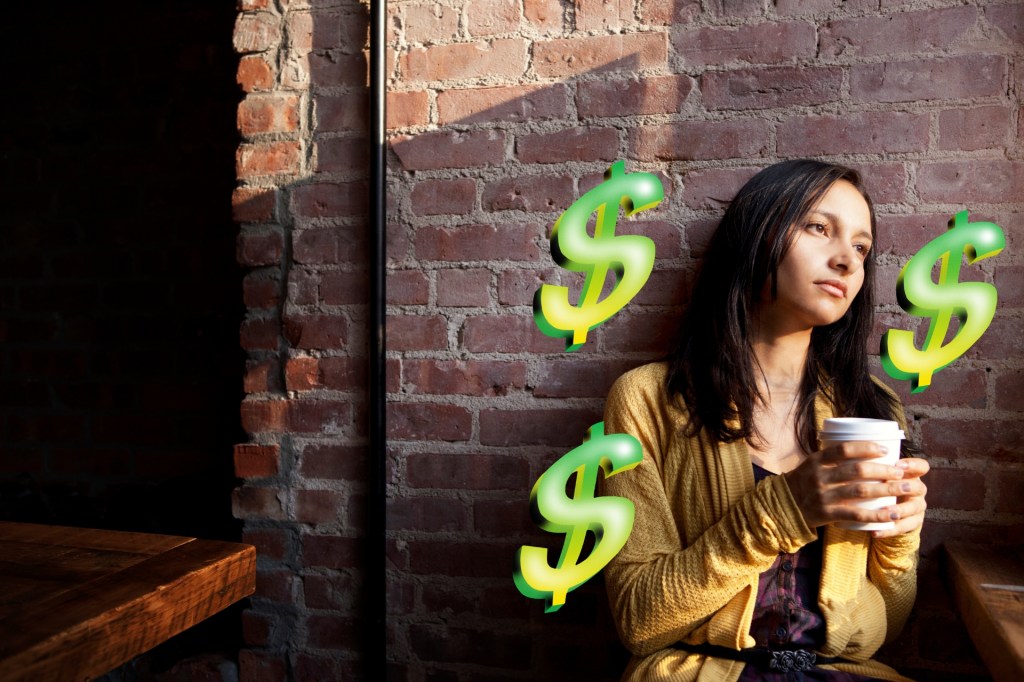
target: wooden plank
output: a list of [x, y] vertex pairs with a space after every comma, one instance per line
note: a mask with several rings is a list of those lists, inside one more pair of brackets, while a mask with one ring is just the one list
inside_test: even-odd
[[191, 540], [130, 566], [24, 606], [23, 610], [0, 623], [4, 634], [0, 639], [0, 682], [36, 680], [87, 680], [105, 673], [255, 591], [255, 549], [250, 545], [199, 540]]
[[983, 588], [981, 585], [1024, 586], [1024, 559], [1019, 551], [1011, 548], [993, 548], [950, 542], [946, 544], [949, 561], [949, 572], [953, 587], [955, 601], [977, 650], [996, 682], [1019, 682], [1024, 679], [1024, 593], [1006, 589]]
[[188, 537], [119, 531], [80, 528], [0, 521], [0, 544], [8, 542], [17, 542], [42, 546], [54, 546], [126, 552], [151, 556], [168, 550], [192, 540]]

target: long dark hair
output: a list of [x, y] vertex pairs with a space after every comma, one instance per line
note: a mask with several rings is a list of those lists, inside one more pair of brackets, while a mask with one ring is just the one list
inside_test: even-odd
[[[853, 185], [868, 203], [873, 237], [876, 223], [873, 205], [856, 170], [815, 160], [790, 160], [767, 167], [748, 181], [729, 205], [707, 248], [689, 305], [683, 317], [675, 350], [669, 356], [668, 389], [683, 399], [690, 415], [686, 433], [692, 437], [703, 431], [717, 441], [760, 440], [753, 417], [757, 403], [767, 401], [758, 388], [759, 369], [751, 341], [752, 326], [766, 284], [773, 298], [777, 296], [777, 271], [807, 213], [833, 184], [842, 179]], [[796, 433], [799, 444], [809, 453], [818, 449], [814, 405], [816, 395], [821, 391], [831, 400], [839, 415], [895, 419], [897, 400], [870, 378], [866, 344], [873, 325], [874, 258], [870, 250], [864, 262], [864, 284], [843, 317], [831, 325], [813, 328], [797, 404]]]

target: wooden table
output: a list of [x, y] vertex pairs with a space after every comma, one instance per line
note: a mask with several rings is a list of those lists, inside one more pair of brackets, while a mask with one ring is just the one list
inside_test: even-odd
[[26, 680], [54, 682], [91, 679], [106, 673], [255, 591], [255, 548], [247, 545], [182, 537], [0, 522], [0, 681]]
[[955, 601], [972, 639], [986, 666], [996, 682], [1019, 682], [1024, 679], [1024, 548], [994, 548], [950, 542], [946, 546]]

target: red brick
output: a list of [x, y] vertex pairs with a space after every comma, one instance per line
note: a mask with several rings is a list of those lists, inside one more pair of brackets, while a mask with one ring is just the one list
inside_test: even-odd
[[643, 23], [663, 26], [667, 25], [692, 23], [701, 13], [701, 5], [700, 0], [639, 0], [638, 7], [638, 15]]
[[287, 679], [286, 662], [283, 654], [277, 654], [250, 649], [242, 649], [239, 653], [239, 679], [248, 682], [279, 682]]
[[445, 131], [434, 131], [411, 136], [397, 136], [392, 139], [391, 145], [403, 168], [409, 171], [452, 168], [470, 168], [501, 165], [504, 160], [506, 137], [503, 132], [489, 129], [465, 132]]
[[409, 43], [416, 44], [446, 43], [458, 38], [460, 13], [458, 9], [431, 2], [432, 3], [414, 4], [405, 6], [403, 26], [405, 30], [405, 38]]
[[751, 64], [770, 64], [788, 61], [795, 58], [813, 58], [817, 50], [817, 40], [815, 28], [809, 23], [796, 21], [792, 22], [750, 24], [739, 27], [703, 27], [678, 31], [673, 36], [673, 45], [687, 67], [695, 67], [743, 62]]
[[273, 65], [262, 55], [248, 55], [242, 57], [239, 61], [236, 80], [245, 93], [271, 90], [275, 82], [275, 71]]
[[712, 168], [712, 169], [688, 171], [683, 177], [683, 198], [686, 205], [697, 210], [706, 209], [718, 209], [726, 207], [740, 189], [761, 168]]
[[530, 513], [530, 506], [527, 500], [523, 499], [515, 501], [493, 500], [476, 500], [473, 505], [473, 528], [482, 537], [493, 537], [506, 538], [520, 536], [532, 532], [534, 528]]
[[[780, 16], [803, 16], [813, 14], [824, 14], [835, 10], [838, 4], [837, 0], [774, 0], [775, 12]], [[866, 10], [877, 11], [879, 4], [878, 0], [840, 0], [843, 7], [852, 10]]]
[[694, 87], [694, 79], [685, 75], [637, 77], [625, 79], [584, 81], [577, 85], [576, 107], [580, 118], [629, 116], [679, 112]]
[[504, 271], [499, 275], [498, 286], [498, 302], [502, 305], [532, 305], [535, 293], [543, 283], [558, 284], [560, 273], [556, 269], [540, 270], [529, 270], [517, 269]]
[[[932, 383], [925, 391], [914, 395], [909, 395], [909, 383], [905, 381], [901, 382], [894, 379], [885, 374], [879, 375], [900, 393], [905, 405], [916, 407], [922, 405], [985, 409], [987, 405], [986, 391], [988, 380], [986, 370], [960, 367], [955, 363], [934, 375]], [[895, 294], [895, 276], [888, 283], [887, 288], [891, 287]]]
[[460, 262], [498, 259], [518, 261], [537, 261], [541, 255], [538, 246], [543, 228], [537, 224], [502, 224], [498, 225], [469, 225], [450, 228], [444, 227], [424, 227], [417, 230], [415, 254], [418, 260]]
[[300, 172], [301, 154], [300, 143], [296, 141], [282, 141], [256, 144], [241, 144], [236, 154], [236, 176], [241, 179], [247, 179], [282, 174], [294, 174]]
[[[95, 448], [85, 449], [78, 447], [72, 449], [54, 448], [50, 450], [48, 461], [50, 474], [66, 475], [105, 476], [118, 476], [133, 466], [133, 458], [131, 452], [126, 449], [99, 449]], [[18, 463], [13, 465], [20, 474], [25, 470], [20, 457]], [[40, 461], [44, 460], [43, 455], [39, 453]]]
[[242, 630], [245, 643], [253, 646], [264, 647], [269, 643], [271, 635], [271, 627], [278, 621], [268, 614], [258, 613], [251, 611], [245, 611], [242, 615]]
[[317, 172], [346, 172], [356, 174], [363, 174], [369, 163], [369, 152], [367, 138], [362, 134], [353, 136], [322, 138], [317, 140], [316, 147], [315, 168]]
[[975, 471], [933, 467], [923, 479], [928, 488], [927, 501], [930, 509], [948, 509], [972, 511], [983, 509], [985, 504], [986, 482], [983, 475]]
[[241, 13], [236, 20], [233, 35], [233, 44], [236, 52], [243, 54], [266, 51], [277, 46], [281, 40], [281, 32], [280, 19], [268, 12]]
[[1024, 10], [1019, 3], [1004, 4], [985, 7], [985, 16], [989, 23], [993, 25], [1009, 38], [1010, 45], [1014, 48], [1018, 48], [1024, 41]]
[[244, 486], [233, 490], [232, 507], [232, 514], [236, 519], [283, 520], [287, 518], [283, 500], [285, 495], [284, 491], [274, 488]]
[[325, 479], [355, 481], [365, 481], [367, 476], [369, 451], [365, 447], [336, 445], [324, 445], [312, 444], [305, 447], [300, 458], [299, 471], [304, 478], [311, 479]]
[[345, 54], [334, 51], [326, 51], [322, 53], [314, 52], [308, 55], [309, 76], [312, 83], [319, 87], [366, 87], [368, 65], [365, 57], [361, 52], [353, 54]]
[[327, 349], [346, 348], [348, 336], [348, 323], [345, 317], [330, 315], [314, 314], [312, 315], [290, 315], [285, 317], [283, 325], [283, 334], [293, 349]]
[[292, 266], [287, 272], [286, 295], [287, 301], [291, 304], [297, 306], [307, 306], [316, 305], [319, 301], [318, 295], [319, 275], [304, 268]]
[[311, 615], [306, 619], [307, 637], [307, 643], [311, 648], [322, 649], [346, 649], [361, 637], [359, 625], [353, 618], [334, 615], [323, 614], [325, 615]]
[[472, 414], [461, 406], [433, 403], [406, 403], [392, 403], [388, 405], [388, 439], [393, 440], [403, 440], [424, 441], [428, 440], [465, 441], [470, 438], [472, 427]]
[[848, 163], [849, 166], [860, 173], [864, 184], [875, 205], [903, 202], [907, 200], [907, 172], [903, 163], [879, 163], [875, 164], [853, 163]]
[[[303, 578], [303, 590], [306, 607], [313, 609], [327, 609], [344, 613], [354, 613], [358, 607], [361, 584], [358, 578], [347, 572], [330, 575], [308, 575]], [[392, 586], [389, 580], [389, 600], [391, 594]], [[304, 679], [326, 679], [321, 677], [303, 678]]]
[[1003, 160], [965, 159], [951, 162], [922, 163], [917, 174], [917, 191], [922, 200], [945, 203], [952, 197], [959, 203], [969, 206], [976, 203], [1016, 203], [1024, 192], [1024, 162]]
[[496, 78], [515, 79], [521, 77], [526, 70], [528, 57], [528, 43], [524, 38], [496, 39], [492, 41], [445, 45], [422, 48], [412, 48], [400, 58], [400, 68], [406, 82], [449, 80], [462, 80], [480, 78]]
[[410, 487], [462, 490], [524, 490], [529, 487], [529, 463], [521, 457], [502, 455], [457, 454], [451, 452], [440, 454], [409, 454], [406, 463], [406, 482]]
[[386, 280], [387, 302], [394, 305], [426, 305], [429, 299], [429, 282], [425, 273], [420, 270], [393, 270], [388, 272]]
[[976, 54], [942, 59], [852, 65], [850, 72], [850, 89], [852, 101], [874, 103], [958, 99], [1002, 95], [1007, 67], [1006, 59], [1001, 56]]
[[560, 163], [574, 161], [613, 161], [618, 158], [619, 140], [619, 132], [616, 128], [587, 126], [567, 129], [551, 133], [543, 133], [520, 135], [516, 141], [516, 155], [522, 163]]
[[276, 560], [283, 560], [290, 554], [292, 546], [292, 536], [290, 532], [277, 528], [249, 528], [242, 530], [242, 542], [255, 546], [259, 557]]
[[826, 23], [820, 30], [821, 56], [827, 58], [839, 55], [860, 57], [899, 54], [912, 54], [919, 57], [923, 53], [946, 50], [950, 45], [962, 41], [977, 22], [978, 12], [974, 7], [950, 7], [888, 14], [880, 16], [838, 19]]
[[526, 381], [526, 369], [524, 364], [520, 362], [443, 360], [419, 360], [407, 359], [402, 362], [403, 380], [412, 393], [447, 395], [499, 396], [508, 394], [510, 389], [523, 389]]
[[734, 121], [691, 121], [669, 124], [646, 126], [631, 130], [629, 144], [631, 158], [648, 161], [744, 158], [763, 156], [769, 147], [769, 128], [767, 122], [758, 120], [738, 120]]
[[560, 31], [563, 27], [563, 14], [562, 3], [558, 0], [524, 0], [524, 15], [532, 28], [544, 32]]
[[295, 501], [294, 520], [300, 523], [321, 524], [328, 524], [337, 522], [344, 505], [344, 496], [341, 492], [333, 490], [307, 490], [302, 489], [294, 491]]
[[437, 306], [466, 307], [480, 307], [487, 306], [490, 301], [490, 287], [491, 275], [490, 271], [482, 269], [469, 269], [465, 270], [442, 270], [437, 273]]
[[895, 215], [883, 214], [878, 216], [878, 228], [873, 250], [877, 255], [890, 253], [905, 257], [911, 256], [927, 243], [944, 232], [950, 217], [939, 214], [918, 213], [909, 215]]
[[611, 385], [622, 373], [638, 364], [634, 361], [612, 360], [600, 358], [588, 358], [581, 360], [560, 360], [543, 362], [537, 369], [537, 379], [533, 382], [534, 388], [533, 393], [535, 397], [549, 398], [602, 397], [606, 395]]
[[294, 604], [298, 580], [298, 576], [288, 570], [270, 570], [258, 568], [256, 575], [256, 591], [254, 597], [282, 604]]
[[842, 70], [836, 67], [802, 67], [778, 67], [705, 72], [701, 78], [701, 88], [703, 103], [709, 109], [758, 109], [804, 105], [816, 105], [838, 100], [843, 77]]
[[675, 335], [678, 319], [664, 314], [646, 314], [636, 313], [625, 315], [620, 313], [604, 324], [603, 347], [605, 351], [652, 352], [660, 354], [667, 352]]
[[763, 0], [710, 0], [708, 4], [710, 10], [713, 15], [717, 17], [744, 17], [757, 16], [761, 14], [763, 10]]
[[484, 188], [482, 198], [482, 207], [488, 211], [517, 210], [531, 212], [561, 212], [568, 208], [575, 200], [572, 178], [567, 176], [533, 175], [520, 175], [513, 177], [505, 177], [489, 183]]
[[470, 178], [460, 178], [452, 180], [436, 179], [423, 181], [416, 183], [411, 192], [412, 211], [416, 215], [466, 214], [472, 211], [476, 203], [476, 182]]
[[[309, 52], [314, 46], [313, 15], [307, 11], [293, 11], [284, 16], [289, 47], [295, 52], [304, 54]], [[318, 38], [316, 48], [329, 48], [335, 46], [335, 41], [326, 39], [329, 34], [337, 34], [337, 15], [323, 13], [317, 17], [317, 30]]]
[[995, 511], [1004, 513], [1019, 514], [1024, 513], [1024, 472], [1009, 470], [1007, 471], [1000, 471], [996, 477], [996, 502]]
[[466, 530], [468, 525], [466, 508], [458, 498], [450, 497], [399, 497], [388, 500], [388, 529], [407, 530], [414, 530], [422, 532], [433, 532]]
[[535, 41], [533, 46], [534, 56], [533, 67], [538, 76], [545, 78], [555, 78], [584, 74], [595, 74], [622, 71], [640, 71], [663, 68], [667, 65], [668, 49], [666, 34], [660, 33], [634, 33]]
[[1024, 306], [1024, 267], [1006, 264], [997, 264], [994, 269], [993, 283], [998, 292], [999, 306], [1020, 307]]
[[264, 96], [250, 96], [241, 101], [238, 107], [237, 126], [242, 135], [250, 135], [262, 133], [278, 133], [291, 132], [297, 130], [299, 122], [298, 97], [294, 96], [268, 95]]
[[1024, 447], [1024, 425], [1019, 420], [930, 418], [922, 420], [921, 439], [929, 457], [956, 459], [974, 458], [990, 462], [1019, 462], [1021, 452]]
[[352, 405], [346, 402], [334, 400], [297, 400], [289, 402], [288, 421], [288, 431], [294, 433], [335, 434], [349, 429], [352, 425]]
[[307, 391], [319, 386], [319, 377], [318, 358], [302, 356], [289, 358], [286, 360], [285, 375], [286, 386], [289, 391]]
[[365, 272], [352, 272], [342, 271], [323, 274], [321, 278], [318, 293], [319, 300], [327, 305], [340, 305], [363, 304], [369, 302], [369, 275]]
[[387, 125], [388, 129], [396, 129], [414, 126], [426, 125], [429, 121], [429, 98], [428, 91], [395, 91], [387, 93], [386, 107]]
[[293, 245], [293, 260], [299, 264], [352, 263], [366, 264], [365, 225], [353, 225], [350, 226], [304, 229], [294, 231], [292, 235]]
[[660, 269], [656, 268], [651, 274], [643, 287], [632, 300], [636, 305], [647, 306], [680, 306], [685, 304], [689, 301], [690, 287], [695, 274], [691, 270], [677, 269]]
[[253, 362], [250, 360], [247, 364], [245, 374], [243, 380], [243, 391], [248, 394], [268, 392], [277, 388], [277, 384], [276, 377], [278, 373], [275, 368], [277, 363], [273, 361], [259, 362]]
[[280, 465], [280, 447], [276, 445], [239, 444], [234, 446], [235, 476], [242, 478], [254, 478], [275, 476], [279, 473]]
[[567, 118], [568, 109], [568, 94], [565, 84], [556, 84], [457, 89], [443, 90], [437, 94], [437, 104], [439, 123], [443, 125], [455, 122], [467, 123], [536, 121]]
[[604, 31], [621, 29], [624, 23], [632, 23], [633, 17], [633, 0], [575, 0], [575, 26], [577, 31]]
[[532, 654], [532, 640], [526, 635], [518, 632], [512, 633], [482, 631], [472, 628], [442, 627], [435, 625], [415, 624], [410, 627], [410, 640], [412, 649], [418, 660], [465, 663], [491, 666], [507, 670], [524, 670], [529, 668]]
[[[1002, 374], [996, 377], [995, 388], [995, 405], [998, 409], [1009, 410], [1020, 412], [1024, 411], [1024, 372], [1004, 370]], [[1019, 350], [1021, 337], [1017, 335], [1007, 341], [1007, 345], [1015, 345]]]
[[284, 245], [284, 238], [279, 228], [259, 231], [246, 230], [239, 233], [236, 246], [236, 260], [241, 266], [254, 267], [265, 265], [275, 265], [280, 263]]
[[267, 222], [274, 219], [276, 210], [276, 191], [271, 188], [256, 188], [240, 187], [233, 191], [232, 198], [233, 220], [239, 223], [246, 223]]
[[462, 336], [462, 344], [467, 352], [523, 353], [522, 352], [556, 353], [564, 351], [565, 343], [563, 339], [546, 336], [538, 329], [531, 316], [523, 315], [482, 315], [469, 317], [465, 320]]
[[896, 112], [864, 112], [837, 116], [815, 116], [792, 118], [779, 124], [777, 147], [780, 154], [790, 156], [852, 153], [905, 152], [927, 150], [929, 135], [929, 116], [925, 114], [915, 114]]
[[508, 545], [461, 541], [456, 542], [416, 540], [408, 543], [410, 570], [416, 574], [436, 574], [450, 577], [484, 577], [495, 578], [506, 573], [515, 550]]
[[466, 10], [467, 26], [470, 34], [476, 37], [483, 37], [508, 33], [518, 30], [522, 16], [521, 4], [515, 0], [477, 0], [467, 6]]
[[320, 567], [334, 569], [354, 568], [358, 565], [361, 549], [359, 539], [329, 535], [319, 535], [305, 534], [301, 536], [303, 550], [302, 554], [303, 564], [306, 568]]
[[387, 329], [387, 344], [389, 350], [403, 351], [422, 350], [444, 350], [448, 348], [447, 325], [446, 319], [437, 315], [388, 315], [386, 323]]
[[248, 351], [261, 350], [278, 350], [280, 335], [280, 322], [275, 316], [266, 318], [251, 318], [243, 321], [240, 330], [240, 346]]
[[291, 210], [295, 216], [306, 218], [335, 217], [365, 217], [368, 204], [368, 185], [364, 180], [350, 182], [305, 184], [298, 186], [292, 191]]
[[576, 446], [581, 444], [587, 429], [600, 420], [600, 415], [593, 410], [575, 409], [546, 409], [512, 410], [480, 410], [480, 443], [484, 445], [515, 446], [530, 445]]
[[989, 148], [1001, 148], [1007, 146], [1008, 132], [1012, 131], [1011, 109], [1000, 106], [990, 106], [970, 109], [956, 109], [939, 112], [939, 149], [970, 151]]
[[356, 131], [363, 131], [367, 130], [368, 94], [363, 91], [333, 96], [319, 94], [314, 100], [315, 118], [317, 130], [321, 132]]

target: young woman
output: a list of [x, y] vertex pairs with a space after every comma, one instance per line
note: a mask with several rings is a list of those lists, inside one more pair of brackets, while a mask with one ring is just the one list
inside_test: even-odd
[[[635, 523], [627, 544], [605, 570], [606, 587], [621, 639], [634, 655], [623, 679], [732, 682], [736, 680], [905, 680], [895, 670], [870, 659], [882, 644], [898, 635], [914, 603], [919, 535], [925, 509], [925, 460], [907, 456], [891, 467], [870, 460], [882, 453], [877, 444], [860, 442], [819, 449], [817, 433], [825, 417], [850, 416], [897, 420], [907, 430], [897, 397], [868, 374], [867, 347], [872, 326], [874, 211], [856, 171], [808, 159], [775, 164], [752, 177], [731, 203], [711, 241], [682, 324], [678, 346], [667, 360], [627, 372], [612, 388], [605, 407], [606, 431], [635, 435], [644, 448], [644, 461], [631, 471], [607, 479], [603, 492], [634, 501]], [[895, 521], [893, 530], [868, 532], [841, 529], [836, 521]], [[852, 504], [855, 500], [896, 495], [897, 505], [868, 512]]]

